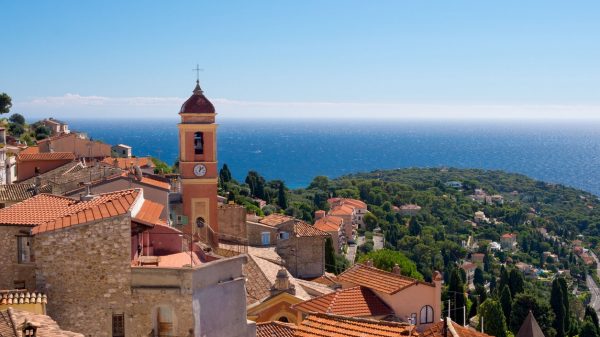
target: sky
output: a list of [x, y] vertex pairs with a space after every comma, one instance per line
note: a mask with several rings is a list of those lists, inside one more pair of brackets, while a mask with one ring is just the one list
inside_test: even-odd
[[7, 92], [13, 99], [13, 110], [29, 117], [84, 118], [176, 118], [180, 106], [191, 93], [196, 78], [195, 65], [200, 65], [200, 84], [222, 118], [280, 118], [539, 119], [600, 119], [600, 1], [477, 1], [473, 0], [383, 1], [76, 1], [1, 1], [0, 92]]

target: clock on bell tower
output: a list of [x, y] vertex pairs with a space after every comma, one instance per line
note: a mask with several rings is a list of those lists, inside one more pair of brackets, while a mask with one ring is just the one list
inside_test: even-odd
[[179, 150], [180, 159], [179, 163], [181, 182], [183, 209], [183, 213], [188, 219], [188, 223], [183, 230], [188, 233], [197, 234], [211, 244], [217, 244], [216, 233], [218, 233], [217, 209], [218, 205], [217, 193], [218, 181], [216, 131], [218, 126], [215, 122], [216, 115], [214, 105], [205, 97], [198, 80], [196, 86], [191, 97], [183, 104], [179, 113], [182, 122], [178, 124], [179, 134]]

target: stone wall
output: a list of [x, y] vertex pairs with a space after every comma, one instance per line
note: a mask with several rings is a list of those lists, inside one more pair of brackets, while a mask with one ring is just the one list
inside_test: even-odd
[[17, 236], [29, 232], [30, 227], [26, 226], [8, 226], [0, 225], [0, 289], [13, 289], [23, 281], [26, 288], [31, 291], [35, 291], [35, 263], [18, 263], [18, 255]]
[[293, 228], [293, 224], [289, 225], [281, 225], [279, 228], [280, 231], [285, 231], [289, 233], [289, 239], [281, 239], [277, 240], [277, 252], [285, 261], [286, 267], [294, 277], [301, 278], [308, 278], [317, 277], [323, 275], [325, 270], [324, 265], [325, 250], [324, 247], [325, 237], [311, 236], [306, 236], [298, 237], [294, 236]]
[[[87, 336], [112, 336], [112, 314], [130, 312], [132, 307], [130, 284], [130, 228], [131, 224], [130, 215], [125, 215], [42, 233], [36, 235], [33, 248], [36, 257], [38, 289], [48, 294], [47, 313], [59, 323], [62, 328], [83, 333]], [[130, 331], [127, 319], [130, 315], [126, 315], [126, 331]]]
[[277, 241], [277, 228], [255, 222], [246, 222], [247, 233], [248, 243], [251, 246], [262, 246], [262, 232], [270, 232], [270, 245], [275, 245]]
[[239, 205], [233, 205], [228, 204], [224, 205], [219, 205], [218, 212], [219, 234], [223, 234], [226, 238], [228, 236], [245, 239], [247, 237], [246, 230], [246, 211], [244, 207]]

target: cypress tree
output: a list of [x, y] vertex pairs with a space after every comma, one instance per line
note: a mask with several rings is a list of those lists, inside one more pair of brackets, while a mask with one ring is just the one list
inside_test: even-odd
[[516, 269], [512, 269], [509, 274], [509, 282], [511, 294], [514, 298], [517, 294], [524, 292], [524, 281], [523, 276], [520, 271]]
[[565, 333], [566, 333], [570, 332], [571, 328], [571, 316], [569, 304], [568, 293], [568, 289], [566, 281], [563, 277], [559, 277], [558, 282], [561, 287], [561, 289], [563, 297], [563, 302], [565, 309]]
[[508, 286], [504, 286], [504, 287], [501, 292], [500, 297], [500, 302], [505, 319], [506, 323], [509, 324], [511, 315], [512, 303], [512, 298], [510, 290]]
[[597, 329], [594, 325], [594, 324], [591, 320], [586, 318], [583, 323], [583, 324], [579, 333], [579, 337], [599, 337]]
[[477, 267], [474, 272], [474, 276], [473, 281], [474, 285], [483, 285], [484, 283], [484, 277], [483, 272], [481, 268]]
[[219, 176], [222, 182], [225, 183], [229, 182], [232, 180], [232, 176], [227, 164], [224, 164], [219, 173]]
[[551, 296], [550, 300], [550, 304], [555, 315], [553, 326], [556, 331], [556, 337], [565, 337], [565, 327], [566, 313], [565, 306], [563, 300], [563, 295], [562, 288], [559, 283], [557, 279], [554, 279], [552, 283]]
[[510, 288], [509, 275], [509, 274], [504, 265], [501, 267], [500, 274], [500, 281], [497, 288], [498, 289], [501, 291], [504, 287], [505, 286], [509, 286]]
[[497, 337], [507, 337], [507, 327], [502, 310], [500, 303], [497, 301], [489, 298], [479, 306], [479, 312], [480, 320], [478, 330], [482, 329], [481, 328], [481, 320], [483, 320], [483, 330], [486, 334]]
[[586, 305], [584, 319], [585, 320], [589, 319], [593, 324], [598, 332], [600, 333], [600, 326], [598, 317], [596, 312], [590, 305]]
[[326, 269], [329, 273], [330, 272], [336, 273], [335, 257], [335, 253], [332, 239], [329, 235], [325, 241], [325, 259]]
[[281, 182], [278, 187], [278, 205], [283, 209], [287, 209], [288, 205], [287, 197], [286, 196], [285, 187], [283, 182]]
[[466, 300], [464, 292], [464, 284], [459, 272], [458, 268], [454, 268], [450, 276], [448, 291], [448, 295], [450, 299], [454, 299], [453, 308], [450, 312], [450, 316], [453, 321], [461, 325], [464, 325], [463, 314], [463, 307], [466, 306]]

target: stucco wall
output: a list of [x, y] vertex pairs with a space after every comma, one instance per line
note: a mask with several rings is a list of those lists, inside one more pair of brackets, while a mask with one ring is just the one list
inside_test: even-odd
[[238, 205], [230, 205], [228, 204], [219, 206], [218, 211], [219, 234], [229, 235], [229, 236], [246, 239], [247, 238], [246, 227], [246, 212], [245, 207]]
[[44, 173], [52, 170], [68, 163], [72, 160], [66, 160], [47, 160], [25, 161], [17, 161], [17, 179], [19, 181], [31, 178], [35, 176], [35, 170], [37, 166], [39, 169], [39, 173]]

